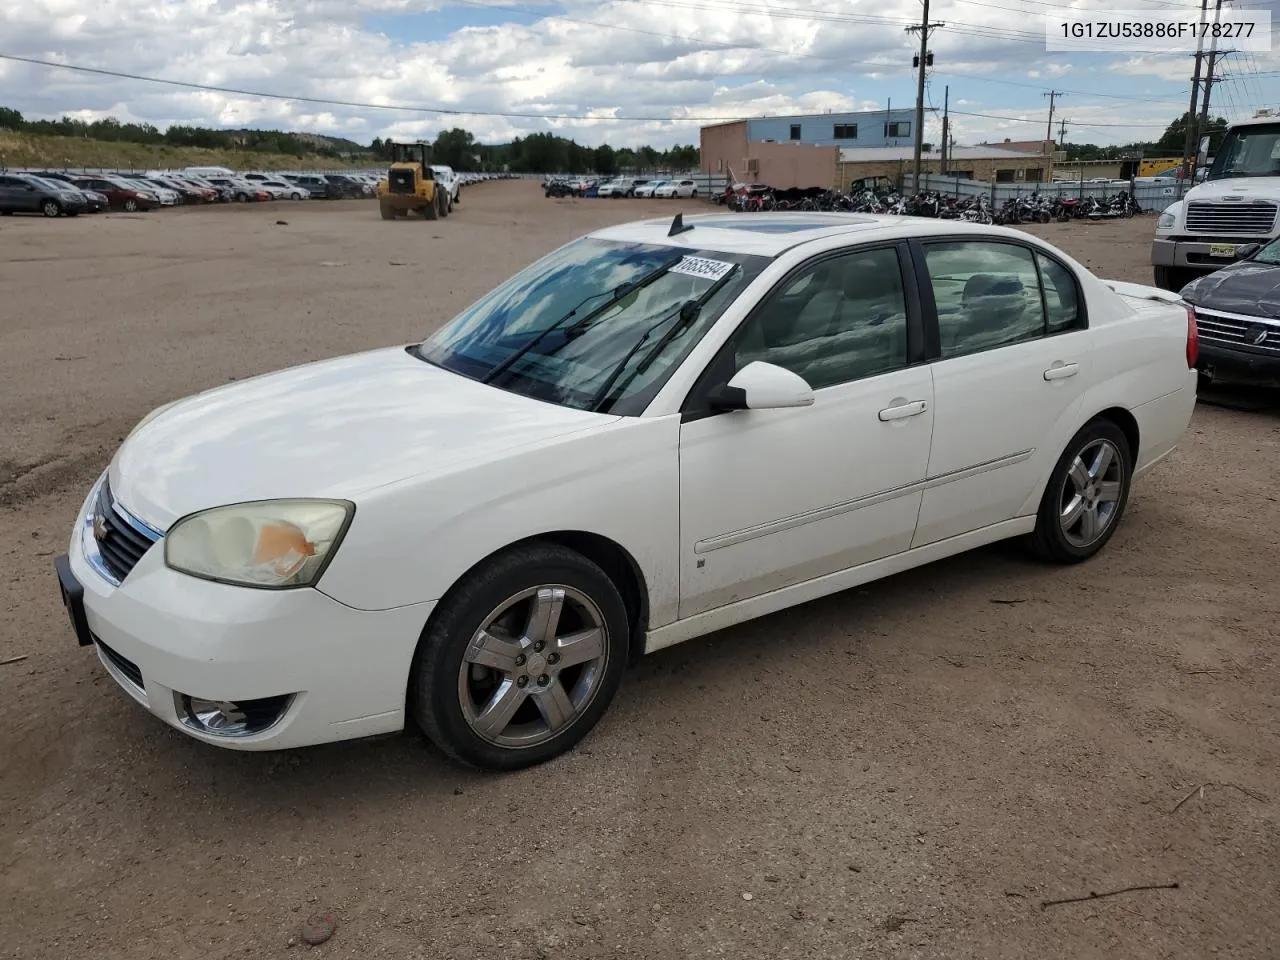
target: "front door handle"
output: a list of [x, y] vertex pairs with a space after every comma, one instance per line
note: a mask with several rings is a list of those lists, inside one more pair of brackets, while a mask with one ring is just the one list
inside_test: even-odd
[[925, 413], [928, 408], [927, 401], [919, 401], [907, 402], [886, 408], [879, 411], [879, 419], [886, 422], [905, 419]]
[[1053, 381], [1068, 378], [1077, 374], [1078, 370], [1078, 364], [1074, 363], [1066, 363], [1058, 362], [1043, 372], [1044, 381]]

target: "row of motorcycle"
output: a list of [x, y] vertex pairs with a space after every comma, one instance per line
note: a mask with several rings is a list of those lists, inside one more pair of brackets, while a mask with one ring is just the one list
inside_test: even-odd
[[932, 191], [906, 196], [894, 191], [863, 190], [852, 195], [833, 190], [781, 191], [757, 185], [738, 191], [729, 191], [712, 199], [732, 210], [748, 212], [765, 211], [848, 212], [924, 217], [1003, 225], [1128, 218], [1144, 212], [1130, 192], [1123, 189], [1108, 199], [1045, 196], [1038, 192], [1010, 199], [994, 210], [985, 196], [955, 197]]

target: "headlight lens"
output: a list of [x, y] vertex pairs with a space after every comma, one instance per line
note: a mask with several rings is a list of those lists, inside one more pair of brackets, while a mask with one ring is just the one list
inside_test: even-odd
[[1173, 213], [1167, 212], [1163, 212], [1159, 217], [1157, 225], [1159, 229], [1170, 229], [1174, 227], [1176, 223], [1176, 217]]
[[251, 587], [286, 588], [313, 585], [338, 546], [354, 512], [354, 505], [346, 501], [296, 499], [252, 502], [210, 509], [179, 520], [165, 535], [165, 562], [169, 567], [197, 577]]

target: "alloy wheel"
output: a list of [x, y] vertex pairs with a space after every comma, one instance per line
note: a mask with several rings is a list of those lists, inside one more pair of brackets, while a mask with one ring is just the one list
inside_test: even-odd
[[604, 677], [608, 650], [606, 621], [598, 606], [582, 592], [564, 585], [541, 585], [511, 596], [490, 612], [467, 646], [458, 675], [458, 694], [464, 718], [473, 731], [488, 743], [507, 748], [533, 747], [560, 734], [585, 712], [600, 689]]
[[1065, 539], [1074, 546], [1081, 548], [1091, 545], [1106, 533], [1116, 518], [1123, 486], [1123, 460], [1114, 443], [1107, 439], [1101, 438], [1092, 441], [1080, 450], [1069, 469], [1061, 498], [1059, 522]]

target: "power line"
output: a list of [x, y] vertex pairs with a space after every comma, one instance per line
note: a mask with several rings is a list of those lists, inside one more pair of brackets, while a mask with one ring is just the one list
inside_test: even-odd
[[743, 117], [713, 117], [595, 116], [588, 114], [576, 114], [499, 111], [402, 104], [384, 104], [269, 92], [167, 79], [66, 63], [62, 63], [10, 54], [0, 53], [0, 60], [5, 60], [82, 73], [211, 92], [281, 101], [289, 101], [323, 105], [455, 116], [479, 116], [503, 118], [624, 122], [658, 122], [671, 123], [730, 122], [749, 118]]

